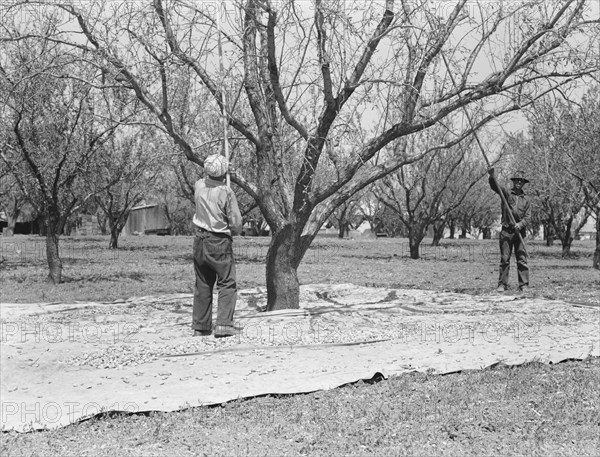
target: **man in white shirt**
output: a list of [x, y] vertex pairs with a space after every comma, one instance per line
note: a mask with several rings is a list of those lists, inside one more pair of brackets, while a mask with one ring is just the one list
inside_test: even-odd
[[234, 327], [233, 320], [237, 295], [236, 273], [231, 236], [240, 234], [242, 230], [242, 219], [234, 192], [226, 186], [225, 181], [229, 164], [226, 158], [218, 154], [212, 154], [205, 159], [204, 166], [205, 177], [195, 183], [195, 205], [196, 209], [193, 219], [193, 223], [196, 230], [193, 249], [195, 280], [192, 325], [194, 336], [207, 336], [213, 333], [212, 319], [213, 289], [216, 283], [218, 290], [218, 306], [216, 323], [214, 330], [214, 337], [227, 337], [239, 334], [241, 329]]

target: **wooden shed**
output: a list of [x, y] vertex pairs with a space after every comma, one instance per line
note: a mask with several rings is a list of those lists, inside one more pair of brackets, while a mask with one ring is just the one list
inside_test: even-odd
[[170, 234], [170, 226], [167, 218], [165, 209], [162, 205], [156, 204], [150, 204], [132, 208], [122, 233], [123, 236], [145, 234], [151, 234], [166, 235]]

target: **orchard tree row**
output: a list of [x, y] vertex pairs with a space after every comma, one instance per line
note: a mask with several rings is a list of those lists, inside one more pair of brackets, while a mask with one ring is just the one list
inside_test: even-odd
[[[271, 241], [266, 262], [267, 306], [268, 310], [299, 307], [298, 266], [321, 226], [342, 206], [375, 184], [387, 207], [405, 222], [420, 219], [410, 237], [418, 245], [423, 226], [448, 217], [464, 203], [485, 172], [471, 145], [472, 132], [490, 125], [501, 125], [506, 114], [522, 111], [552, 93], [593, 75], [598, 65], [598, 23], [592, 0], [500, 2], [366, 2], [355, 8], [341, 0], [285, 1], [256, 0], [224, 1], [205, 9], [203, 2], [171, 0], [92, 2], [15, 1], [3, 8], [1, 22], [3, 112], [2, 155], [18, 188], [45, 214], [51, 279], [60, 283], [59, 236], [71, 212], [94, 199], [116, 229], [124, 222], [120, 212], [143, 195], [136, 192], [164, 170], [168, 150], [189, 162], [174, 161], [176, 178], [165, 181], [187, 193], [196, 169], [188, 174], [193, 164], [202, 167], [205, 156], [221, 148], [220, 122], [224, 113], [232, 143], [232, 183], [247, 195], [249, 208], [255, 207], [271, 230]], [[471, 176], [454, 185], [451, 175]]]

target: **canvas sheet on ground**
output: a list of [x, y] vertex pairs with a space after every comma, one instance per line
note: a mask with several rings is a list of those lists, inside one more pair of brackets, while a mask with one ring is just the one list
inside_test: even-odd
[[600, 308], [514, 295], [467, 295], [417, 290], [395, 290], [342, 285], [313, 285], [301, 287], [301, 310], [262, 312], [267, 297], [264, 289], [241, 290], [235, 316], [245, 329], [238, 338], [191, 337], [191, 294], [136, 298], [116, 303], [36, 304], [1, 304], [1, 397], [2, 429], [23, 431], [64, 426], [103, 411], [168, 411], [272, 393], [288, 394], [328, 389], [362, 379], [370, 379], [377, 373], [387, 376], [416, 370], [443, 373], [487, 367], [500, 362], [511, 365], [535, 360], [550, 362], [600, 356], [599, 340]]

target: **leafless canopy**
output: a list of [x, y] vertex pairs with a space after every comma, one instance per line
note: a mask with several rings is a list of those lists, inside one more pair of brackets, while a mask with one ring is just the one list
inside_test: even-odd
[[[343, 0], [242, 0], [211, 2], [192, 0], [156, 0], [145, 2], [18, 2], [4, 12], [3, 41], [37, 37], [66, 44], [85, 53], [93, 66], [117, 83], [132, 89], [159, 127], [169, 134], [189, 159], [201, 165], [206, 153], [193, 147], [203, 141], [201, 124], [194, 132], [181, 130], [178, 118], [194, 115], [177, 90], [184, 71], [190, 76], [196, 94], [209, 93], [212, 101], [201, 108], [218, 119], [222, 102], [221, 91], [228, 91], [226, 111], [229, 126], [245, 139], [246, 160], [231, 179], [255, 199], [274, 233], [273, 256], [286, 255], [294, 271], [323, 222], [337, 206], [367, 185], [436, 148], [446, 148], [458, 143], [478, 128], [508, 112], [518, 110], [549, 91], [591, 74], [597, 69], [598, 22], [592, 0], [530, 1], [475, 1], [435, 2], [424, 0], [347, 2]], [[476, 122], [456, 131], [446, 144], [429, 145], [425, 151], [408, 151], [403, 140], [440, 122], [465, 108], [469, 110]], [[219, 70], [217, 47], [219, 33], [223, 41], [224, 71]], [[283, 252], [277, 245], [287, 239]]]

